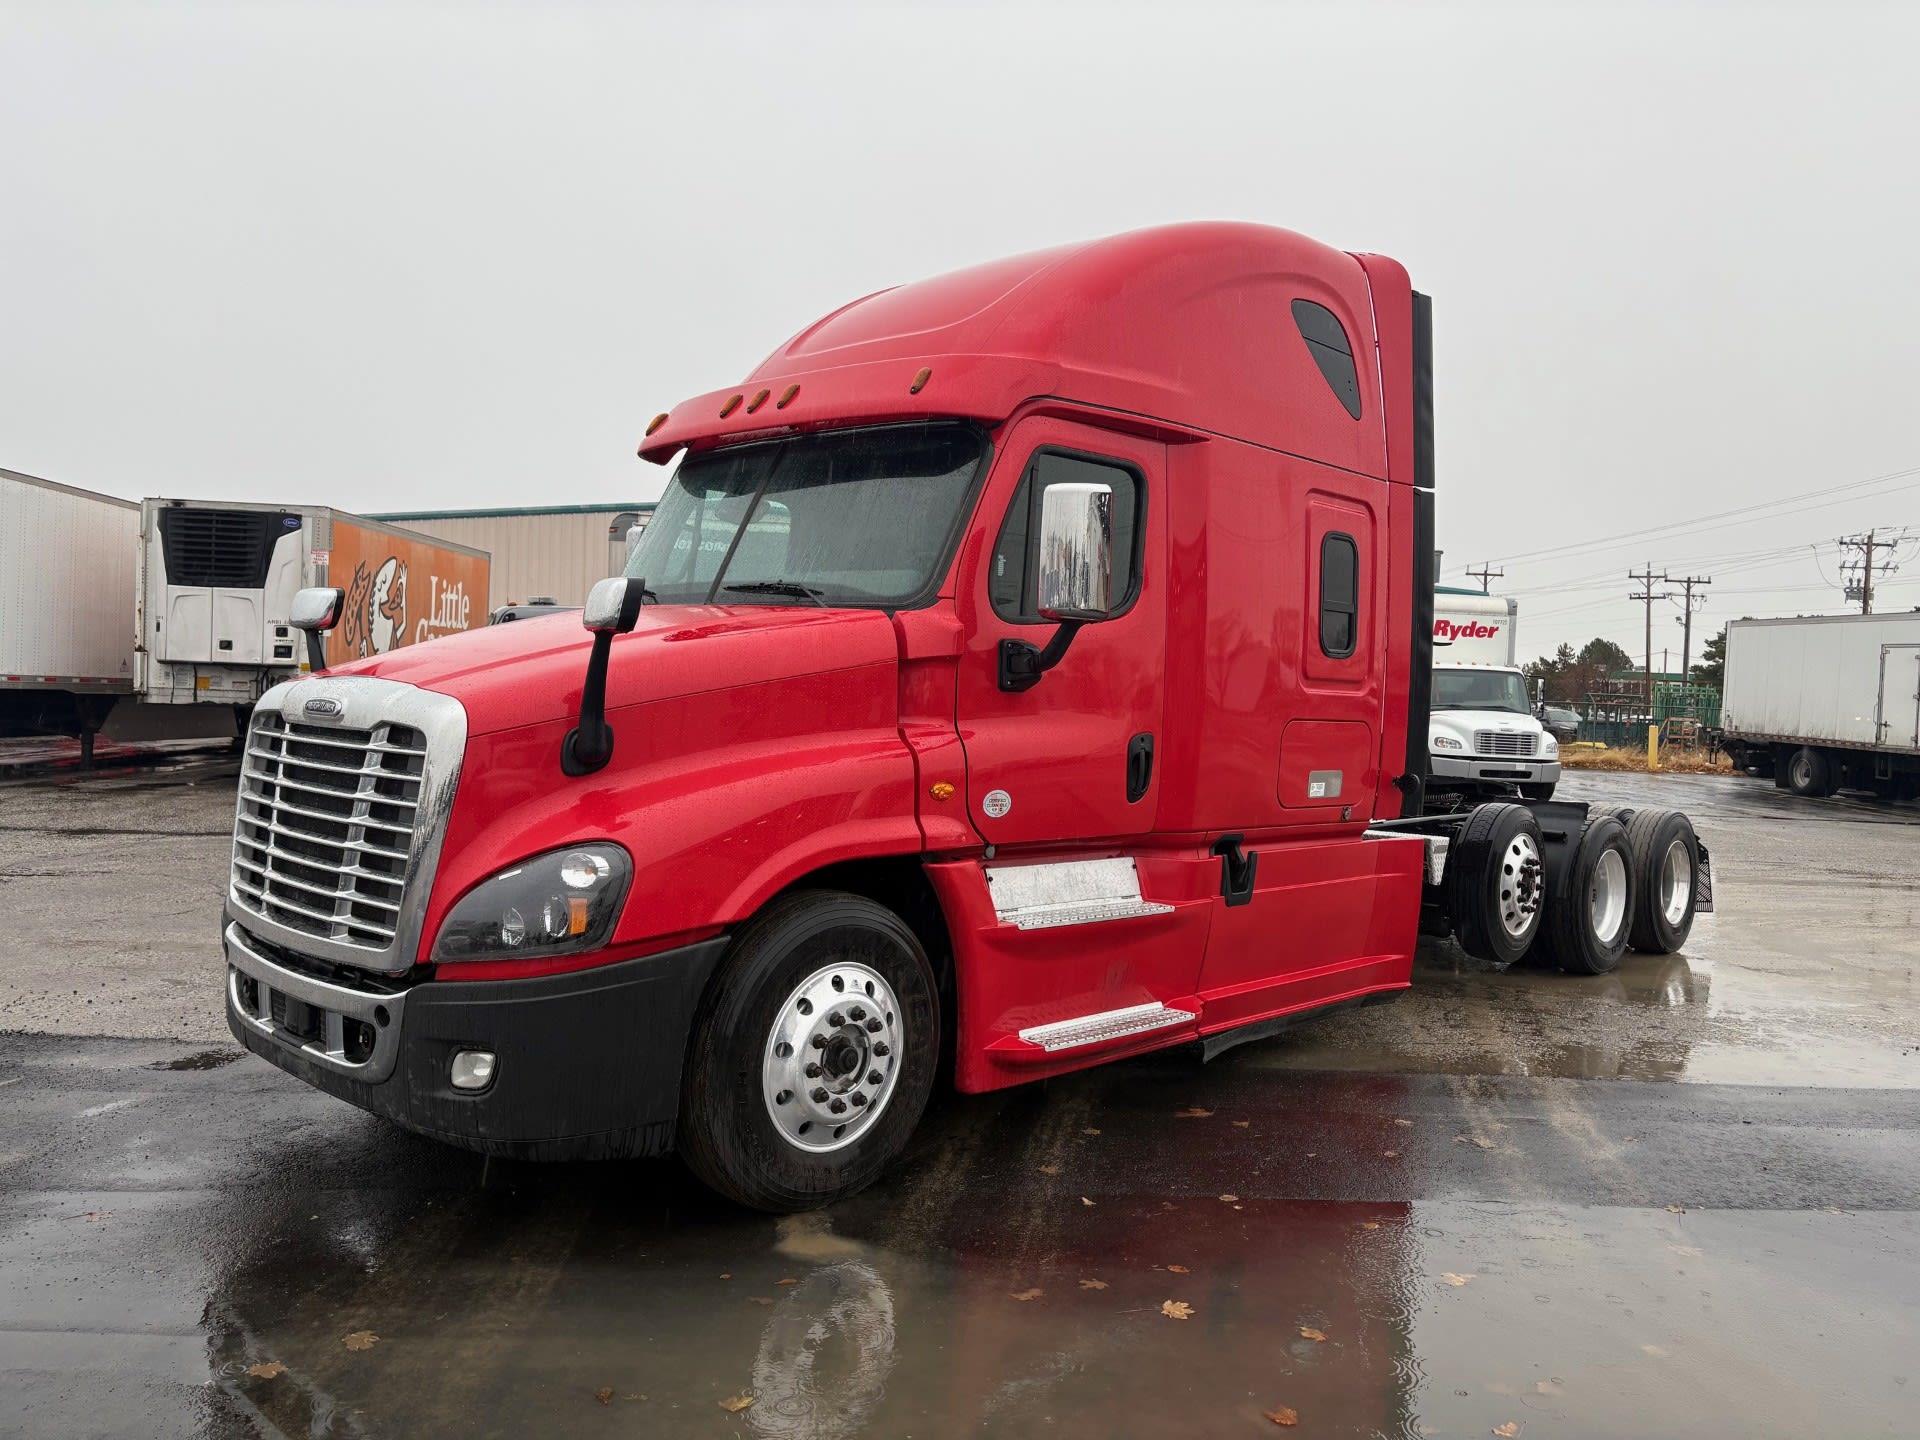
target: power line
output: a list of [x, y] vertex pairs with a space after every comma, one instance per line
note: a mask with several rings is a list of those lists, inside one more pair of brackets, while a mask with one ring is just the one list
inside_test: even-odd
[[1466, 574], [1481, 581], [1483, 594], [1490, 594], [1490, 579], [1495, 578], [1503, 578], [1505, 574], [1504, 570], [1490, 570], [1484, 562], [1479, 570], [1469, 569]]
[[[1847, 600], [1860, 600], [1862, 614], [1871, 614], [1875, 577], [1877, 573], [1890, 573], [1898, 568], [1891, 557], [1876, 563], [1874, 556], [1877, 547], [1890, 555], [1895, 546], [1906, 538], [1904, 531], [1885, 540], [1877, 540], [1878, 527], [1859, 534], [1839, 537], [1838, 542], [1843, 551], [1859, 551], [1862, 559], [1856, 561], [1844, 561], [1842, 565], [1843, 593]], [[1858, 578], [1849, 579], [1849, 573]]]

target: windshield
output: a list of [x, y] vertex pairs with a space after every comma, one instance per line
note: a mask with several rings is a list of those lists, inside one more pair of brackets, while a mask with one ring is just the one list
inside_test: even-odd
[[683, 460], [625, 568], [627, 578], [642, 578], [661, 602], [891, 607], [919, 600], [936, 582], [944, 566], [986, 448], [979, 433], [967, 425], [946, 422], [827, 433], [710, 452]]
[[1433, 675], [1432, 710], [1465, 710], [1508, 711], [1520, 714], [1531, 714], [1525, 679], [1520, 673], [1506, 671], [1461, 669], [1436, 669]]

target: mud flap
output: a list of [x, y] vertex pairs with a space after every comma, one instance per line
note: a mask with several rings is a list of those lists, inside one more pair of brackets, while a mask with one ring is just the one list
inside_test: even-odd
[[1709, 853], [1705, 845], [1699, 842], [1696, 835], [1698, 863], [1695, 879], [1695, 914], [1710, 914], [1714, 912], [1713, 886]]

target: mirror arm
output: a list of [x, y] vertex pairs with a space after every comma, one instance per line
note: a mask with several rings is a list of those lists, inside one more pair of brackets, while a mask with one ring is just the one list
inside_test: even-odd
[[309, 659], [309, 671], [313, 674], [318, 674], [326, 671], [324, 632], [317, 630], [307, 630], [305, 634]]
[[1089, 620], [1085, 617], [1070, 616], [1061, 618], [1055, 633], [1043, 649], [1017, 639], [1002, 639], [999, 644], [999, 688], [1006, 692], [1023, 692], [1037, 684], [1043, 674], [1060, 663], [1078, 631]]
[[604, 767], [612, 756], [614, 735], [605, 717], [605, 693], [613, 631], [603, 630], [595, 633], [581, 704], [578, 725], [567, 734], [563, 743], [562, 770], [568, 776], [584, 776]]

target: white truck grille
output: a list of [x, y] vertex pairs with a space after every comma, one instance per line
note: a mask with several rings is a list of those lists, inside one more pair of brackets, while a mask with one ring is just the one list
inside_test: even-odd
[[1510, 757], [1515, 756], [1532, 756], [1536, 753], [1537, 737], [1534, 733], [1509, 731], [1479, 730], [1474, 734], [1474, 750], [1479, 755]]
[[398, 931], [426, 760], [426, 738], [416, 727], [387, 723], [364, 730], [290, 723], [281, 713], [261, 712], [251, 726], [242, 770], [233, 859], [232, 886], [247, 907], [285, 927], [330, 940], [385, 953], [393, 944]]

